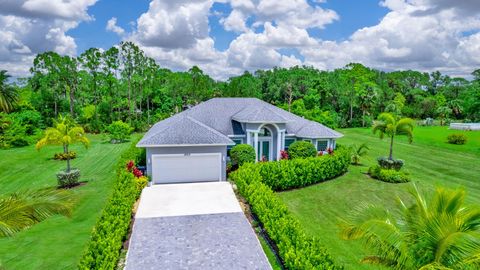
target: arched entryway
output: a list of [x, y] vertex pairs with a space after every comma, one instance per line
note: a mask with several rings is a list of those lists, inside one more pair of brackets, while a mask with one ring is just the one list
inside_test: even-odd
[[263, 125], [265, 126], [260, 127], [258, 133], [258, 137], [257, 154], [258, 160], [273, 160], [274, 158], [273, 145], [273, 131], [270, 127]]

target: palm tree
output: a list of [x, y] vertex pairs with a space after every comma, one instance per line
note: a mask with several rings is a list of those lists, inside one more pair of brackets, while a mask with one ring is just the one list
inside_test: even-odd
[[352, 164], [357, 165], [361, 164], [360, 163], [360, 158], [365, 155], [366, 155], [369, 149], [369, 148], [366, 143], [363, 143], [359, 146], [358, 147], [355, 143], [352, 147], [352, 151], [351, 160]]
[[[88, 149], [90, 142], [86, 136], [83, 127], [77, 126], [75, 122], [69, 118], [65, 116], [59, 116], [57, 120], [54, 120], [54, 127], [47, 128], [45, 132], [44, 137], [39, 140], [36, 145], [36, 149], [39, 150], [47, 145], [62, 145], [65, 154], [69, 153], [68, 149], [70, 144], [81, 143]], [[66, 172], [69, 173], [70, 171], [70, 158], [67, 154], [67, 167]]]
[[383, 265], [398, 269], [479, 269], [480, 265], [480, 206], [464, 206], [465, 194], [464, 190], [449, 190], [439, 187], [431, 198], [425, 198], [418, 190], [414, 184], [409, 191], [414, 202], [410, 205], [398, 198], [398, 208], [391, 211], [380, 205], [364, 205], [359, 207], [350, 218], [341, 221], [341, 237], [347, 240], [361, 239], [364, 243], [375, 255], [364, 257], [363, 262]]
[[10, 75], [8, 75], [6, 70], [0, 70], [0, 108], [3, 112], [7, 112], [7, 113], [13, 110], [14, 104], [17, 102], [18, 98], [18, 94], [15, 88], [7, 84], [8, 79], [10, 78]]
[[374, 122], [373, 127], [373, 133], [376, 134], [378, 130], [380, 139], [383, 139], [385, 135], [390, 138], [389, 160], [393, 160], [393, 147], [394, 137], [397, 135], [406, 135], [408, 138], [410, 144], [413, 139], [413, 135], [414, 121], [410, 118], [403, 118], [399, 120], [392, 114], [383, 112], [379, 115], [377, 121]]
[[19, 192], [4, 196], [0, 196], [0, 237], [4, 237], [11, 236], [16, 233], [33, 225], [40, 222], [53, 215], [60, 214], [70, 216], [72, 211], [73, 201], [69, 193], [63, 190], [49, 189], [44, 190]]

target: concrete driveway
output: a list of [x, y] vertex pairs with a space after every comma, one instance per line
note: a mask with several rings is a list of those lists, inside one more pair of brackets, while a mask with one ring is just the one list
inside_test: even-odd
[[250, 224], [244, 215], [229, 183], [225, 182], [155, 185], [144, 189], [136, 215], [127, 255], [126, 270], [159, 269], [272, 269]]

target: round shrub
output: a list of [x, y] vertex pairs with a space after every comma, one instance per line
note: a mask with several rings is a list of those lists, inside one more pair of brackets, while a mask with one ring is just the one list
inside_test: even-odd
[[120, 143], [126, 141], [130, 138], [130, 134], [131, 134], [133, 130], [128, 123], [124, 123], [123, 121], [115, 121], [110, 124], [107, 128], [107, 130], [110, 135], [111, 144], [112, 143]]
[[288, 153], [290, 159], [303, 158], [311, 157], [315, 157], [317, 156], [317, 152], [315, 147], [311, 142], [305, 141], [296, 141], [289, 146]]
[[452, 144], [461, 145], [465, 144], [467, 141], [467, 137], [465, 134], [459, 133], [455, 133], [447, 136], [447, 139], [448, 143]]
[[243, 165], [244, 163], [251, 162], [255, 162], [256, 157], [255, 150], [251, 145], [245, 144], [239, 144], [235, 146], [230, 150], [230, 155], [233, 162], [235, 164], [239, 166]]
[[62, 171], [58, 172], [57, 174], [58, 186], [61, 188], [70, 188], [75, 186], [78, 185], [80, 176], [80, 171], [77, 169], [71, 169], [70, 172]]
[[368, 171], [369, 174], [372, 178], [377, 179], [384, 182], [393, 183], [405, 183], [410, 182], [410, 178], [409, 175], [402, 171], [394, 170], [396, 169], [386, 169], [382, 168], [378, 165], [377, 165], [370, 167]]

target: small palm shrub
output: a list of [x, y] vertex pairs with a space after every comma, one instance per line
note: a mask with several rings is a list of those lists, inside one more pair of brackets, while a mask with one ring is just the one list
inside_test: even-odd
[[113, 143], [121, 143], [126, 141], [130, 139], [130, 136], [133, 131], [133, 129], [128, 123], [124, 123], [124, 122], [120, 120], [121, 121], [115, 121], [110, 124], [107, 128], [108, 134], [109, 132], [110, 142]]
[[361, 145], [357, 146], [356, 144], [351, 147], [351, 163], [355, 165], [359, 165], [360, 163], [360, 159], [361, 157], [366, 155], [369, 149], [369, 148], [366, 143], [362, 143]]
[[449, 134], [447, 137], [447, 142], [451, 144], [462, 145], [466, 143], [468, 138], [467, 137], [465, 134], [459, 133], [455, 133], [453, 134]]
[[296, 141], [289, 146], [288, 153], [290, 159], [302, 158], [313, 157], [317, 156], [317, 152], [314, 145], [310, 142], [306, 141]]
[[256, 157], [255, 150], [251, 145], [245, 144], [239, 144], [235, 146], [230, 150], [230, 154], [233, 164], [236, 165], [240, 166], [246, 163], [251, 162], [251, 163], [255, 162]]

